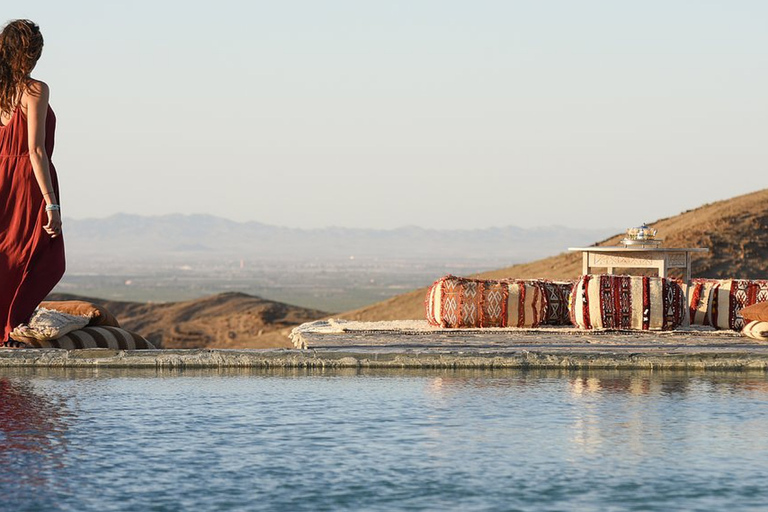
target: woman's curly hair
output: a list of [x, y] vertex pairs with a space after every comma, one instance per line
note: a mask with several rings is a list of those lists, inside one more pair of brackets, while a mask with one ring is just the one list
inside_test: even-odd
[[20, 19], [11, 21], [5, 26], [0, 34], [0, 112], [10, 114], [18, 104], [29, 79], [29, 75], [43, 52], [43, 38], [38, 25], [29, 20]]

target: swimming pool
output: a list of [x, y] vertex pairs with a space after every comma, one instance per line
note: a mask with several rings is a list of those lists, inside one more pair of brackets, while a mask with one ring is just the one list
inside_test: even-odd
[[768, 505], [768, 378], [762, 373], [728, 373], [512, 371], [415, 371], [227, 370], [175, 371], [3, 369], [0, 373], [1, 404], [0, 507], [7, 510], [599, 510], [762, 510]]

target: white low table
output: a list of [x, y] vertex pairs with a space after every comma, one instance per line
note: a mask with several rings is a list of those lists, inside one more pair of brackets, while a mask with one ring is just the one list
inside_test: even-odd
[[668, 277], [668, 269], [684, 269], [684, 282], [689, 286], [691, 279], [691, 253], [709, 252], [709, 248], [680, 248], [629, 246], [604, 246], [600, 247], [569, 248], [568, 251], [581, 251], [583, 255], [583, 274], [589, 274], [593, 268], [606, 268], [606, 273], [613, 274], [616, 268], [654, 268], [658, 270], [659, 277]]

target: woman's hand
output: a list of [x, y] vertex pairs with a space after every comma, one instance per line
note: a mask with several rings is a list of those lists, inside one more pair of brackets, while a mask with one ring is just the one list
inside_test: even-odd
[[48, 223], [44, 226], [44, 230], [50, 235], [54, 238], [58, 237], [61, 233], [61, 228], [62, 224], [60, 211], [56, 210], [49, 210], [45, 213], [47, 213], [48, 219]]

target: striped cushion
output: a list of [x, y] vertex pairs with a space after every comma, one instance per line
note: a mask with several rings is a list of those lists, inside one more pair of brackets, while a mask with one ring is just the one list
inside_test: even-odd
[[768, 322], [760, 321], [753, 321], [746, 324], [742, 330], [742, 334], [751, 338], [763, 341], [768, 341]]
[[507, 280], [483, 280], [464, 278], [448, 275], [436, 281], [429, 289], [425, 302], [427, 319], [431, 325], [454, 328], [463, 327], [535, 327], [541, 324], [546, 318], [547, 299], [542, 286], [538, 281]]
[[135, 333], [116, 327], [106, 326], [102, 327], [87, 327], [73, 331], [57, 339], [41, 341], [35, 340], [29, 343], [34, 348], [53, 348], [72, 349], [95, 348], [106, 348], [126, 350], [143, 349], [155, 349], [153, 345], [143, 337]]
[[689, 295], [689, 305], [692, 324], [710, 325], [718, 329], [729, 329], [740, 331], [746, 323], [740, 313], [742, 308], [761, 302], [768, 301], [768, 280], [745, 280], [731, 279], [725, 280], [693, 279]]
[[688, 305], [691, 325], [711, 325], [710, 320], [710, 304], [712, 296], [712, 289], [719, 281], [710, 279], [692, 279], [688, 292]]
[[571, 298], [571, 319], [573, 324], [583, 329], [650, 330], [671, 330], [682, 324], [685, 311], [685, 300], [683, 290], [677, 282], [665, 278], [642, 276], [584, 275], [574, 286]]

